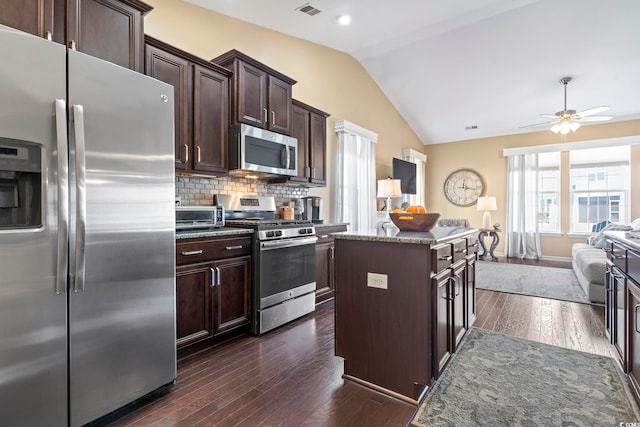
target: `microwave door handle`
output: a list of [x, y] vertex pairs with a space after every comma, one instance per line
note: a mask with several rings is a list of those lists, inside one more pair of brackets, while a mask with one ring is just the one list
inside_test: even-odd
[[286, 169], [292, 169], [291, 164], [291, 157], [290, 148], [289, 146], [285, 146], [286, 154]]

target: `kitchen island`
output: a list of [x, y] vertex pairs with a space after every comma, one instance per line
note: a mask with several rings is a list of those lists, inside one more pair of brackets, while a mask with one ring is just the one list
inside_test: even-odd
[[344, 358], [344, 378], [417, 405], [434, 380], [438, 378], [466, 332], [475, 320], [476, 311], [475, 280], [475, 265], [477, 249], [477, 228], [437, 227], [428, 233], [402, 232], [394, 227], [363, 232], [346, 232], [333, 235], [335, 239], [336, 292], [335, 301], [335, 325], [336, 355]]

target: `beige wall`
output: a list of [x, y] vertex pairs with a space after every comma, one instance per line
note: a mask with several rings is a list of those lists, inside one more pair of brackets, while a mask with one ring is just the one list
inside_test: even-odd
[[[486, 195], [497, 196], [498, 211], [492, 213], [492, 223], [506, 224], [506, 204], [507, 160], [502, 154], [503, 148], [509, 148], [583, 141], [640, 135], [640, 120], [585, 126], [575, 133], [564, 137], [547, 131], [462, 141], [446, 144], [437, 144], [425, 146], [425, 152], [428, 156], [426, 176], [427, 208], [431, 211], [441, 212], [443, 217], [452, 218], [469, 218], [471, 225], [477, 227], [481, 224], [483, 212], [478, 212], [475, 206], [467, 207], [457, 207], [446, 200], [443, 190], [444, 181], [451, 172], [460, 168], [468, 168], [476, 170], [483, 178], [487, 187]], [[571, 238], [566, 235], [569, 228], [569, 208], [569, 196], [563, 193], [561, 226], [563, 237], [542, 237], [541, 242], [543, 257], [570, 257], [572, 244], [584, 238]], [[640, 217], [640, 186], [634, 183], [640, 182], [640, 146], [632, 147], [631, 174], [631, 219]], [[562, 187], [567, 188], [569, 184], [568, 153], [562, 153]], [[495, 252], [504, 252], [502, 240]]]
[[324, 217], [332, 221], [331, 210], [333, 197], [331, 190], [337, 146], [337, 137], [334, 131], [335, 120], [347, 120], [379, 134], [376, 150], [378, 177], [384, 177], [391, 173], [391, 159], [395, 157], [402, 158], [402, 148], [412, 148], [423, 153], [424, 146], [366, 71], [353, 57], [344, 53], [218, 14], [182, 1], [172, 0], [144, 0], [155, 8], [145, 18], [145, 33], [208, 60], [232, 49], [236, 49], [291, 77], [299, 82], [293, 87], [293, 97], [331, 114], [327, 125], [328, 147], [328, 184], [326, 188], [311, 189], [309, 194], [322, 196], [324, 200]]
[[[583, 127], [576, 133], [563, 138], [548, 131], [463, 141], [446, 144], [424, 146], [362, 66], [351, 56], [341, 52], [218, 14], [182, 1], [172, 0], [145, 0], [155, 8], [145, 17], [145, 31], [154, 37], [208, 60], [234, 48], [297, 80], [293, 90], [293, 97], [332, 114], [327, 123], [328, 146], [328, 184], [327, 188], [311, 189], [310, 194], [324, 197], [324, 216], [331, 221], [333, 195], [331, 189], [338, 140], [333, 129], [336, 120], [347, 120], [380, 134], [376, 149], [377, 177], [382, 178], [391, 174], [391, 158], [402, 157], [402, 148], [412, 148], [428, 155], [426, 171], [426, 206], [429, 211], [440, 212], [445, 218], [468, 218], [473, 226], [480, 226], [482, 215], [475, 207], [459, 208], [445, 200], [442, 187], [446, 176], [458, 168], [473, 168], [482, 175], [487, 186], [487, 194], [497, 196], [499, 210], [492, 214], [493, 221], [505, 225], [506, 185], [506, 160], [502, 155], [502, 149], [536, 145], [640, 135], [640, 120]], [[547, 237], [542, 239], [543, 256], [569, 257], [571, 243], [582, 240], [565, 237]], [[637, 182], [640, 177], [640, 147], [632, 151], [632, 182]], [[632, 218], [640, 217], [640, 186], [632, 185]], [[564, 232], [568, 229], [568, 209], [563, 209], [562, 226]], [[564, 172], [563, 183], [568, 183], [568, 172]], [[496, 250], [503, 252], [503, 241]], [[567, 163], [569, 159], [564, 154], [562, 162]], [[569, 200], [565, 197], [562, 201], [566, 206]]]

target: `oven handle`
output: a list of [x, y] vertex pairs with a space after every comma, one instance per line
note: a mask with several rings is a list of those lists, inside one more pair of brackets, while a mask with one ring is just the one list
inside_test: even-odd
[[314, 244], [317, 242], [318, 238], [314, 236], [312, 237], [300, 238], [280, 240], [276, 241], [266, 241], [260, 243], [260, 250], [263, 251], [277, 249], [292, 247]]

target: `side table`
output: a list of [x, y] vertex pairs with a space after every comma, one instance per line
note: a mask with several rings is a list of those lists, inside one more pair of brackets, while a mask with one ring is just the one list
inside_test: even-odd
[[[500, 241], [498, 233], [502, 230], [488, 229], [480, 229], [478, 236], [479, 243], [483, 250], [482, 254], [478, 256], [480, 259], [484, 259], [488, 253], [491, 257], [493, 261], [498, 261], [494, 254], [494, 251]], [[490, 247], [488, 251], [484, 242], [484, 238], [488, 235], [492, 237], [492, 241]]]

